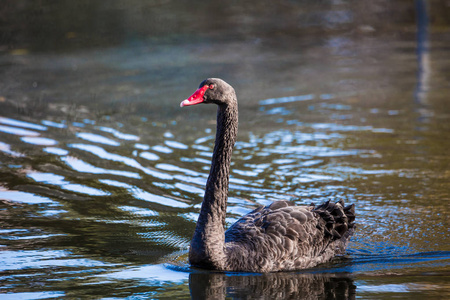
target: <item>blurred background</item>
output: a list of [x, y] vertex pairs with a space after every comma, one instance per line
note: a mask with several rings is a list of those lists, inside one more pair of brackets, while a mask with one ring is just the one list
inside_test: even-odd
[[[251, 294], [256, 298], [350, 299], [355, 298], [444, 298], [450, 294], [449, 279], [450, 241], [448, 231], [450, 120], [450, 0], [268, 1], [48, 1], [2, 0], [0, 7], [0, 271], [0, 299], [81, 298], [244, 298]], [[358, 229], [349, 246], [347, 255], [311, 270], [276, 274], [216, 274], [190, 268], [186, 256], [200, 207], [214, 142], [216, 108], [208, 105], [179, 108], [179, 103], [195, 91], [199, 83], [207, 77], [221, 77], [235, 88], [239, 100], [240, 128], [233, 159], [227, 225], [257, 207], [281, 198], [303, 204], [342, 199], [356, 205]]]

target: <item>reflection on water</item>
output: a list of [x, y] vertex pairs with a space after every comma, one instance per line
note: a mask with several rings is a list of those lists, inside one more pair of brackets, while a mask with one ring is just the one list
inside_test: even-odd
[[[73, 4], [43, 2], [9, 1], [0, 15], [6, 16], [0, 27], [3, 39], [0, 43], [0, 277], [0, 293], [12, 299], [140, 297], [212, 299], [231, 298], [284, 298], [321, 299], [445, 297], [449, 292], [448, 282], [450, 254], [448, 228], [449, 173], [448, 70], [448, 19], [438, 0], [427, 4], [425, 11], [417, 5], [422, 22], [416, 25], [413, 4], [400, 2], [379, 5], [370, 1], [294, 2], [274, 4], [269, 9], [261, 2], [201, 5], [139, 0], [130, 5], [118, 0], [106, 5], [83, 0]], [[258, 206], [281, 198], [305, 205], [340, 198], [357, 205], [357, 229], [345, 256], [317, 268], [291, 273], [258, 274], [218, 273], [191, 269], [187, 263], [187, 252], [200, 207], [214, 143], [215, 108], [206, 105], [180, 111], [178, 104], [207, 76], [223, 77], [235, 86], [240, 102], [240, 130], [232, 161], [227, 226]]]
[[296, 274], [291, 272], [279, 274], [264, 274], [257, 276], [249, 276], [229, 275], [213, 273], [191, 273], [189, 277], [189, 282], [192, 299], [224, 299], [228, 296], [234, 299], [355, 299], [356, 289], [352, 279], [345, 276], [341, 276], [317, 274]]

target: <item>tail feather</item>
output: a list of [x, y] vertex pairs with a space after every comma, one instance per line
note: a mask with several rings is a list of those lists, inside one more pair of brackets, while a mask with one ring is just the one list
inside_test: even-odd
[[331, 236], [332, 240], [336, 240], [341, 239], [345, 243], [348, 238], [350, 237], [353, 232], [355, 217], [355, 209], [353, 204], [346, 206], [342, 199], [334, 203], [335, 202], [327, 201], [326, 202], [314, 208], [312, 211], [316, 213], [320, 216], [321, 221], [319, 222], [318, 227], [324, 230], [325, 236]]
[[355, 208], [354, 204], [350, 204], [352, 205], [349, 205], [344, 208], [344, 212], [346, 215], [348, 219], [349, 223], [349, 228], [353, 228], [354, 227], [355, 215]]

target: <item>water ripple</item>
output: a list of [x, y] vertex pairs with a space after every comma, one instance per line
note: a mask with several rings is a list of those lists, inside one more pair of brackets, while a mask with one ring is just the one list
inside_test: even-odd
[[173, 150], [167, 147], [160, 145], [157, 145], [152, 147], [152, 149], [155, 151], [168, 154], [173, 152]]
[[[124, 211], [129, 212], [135, 215], [144, 216], [158, 216], [159, 214], [157, 211], [148, 209], [146, 208], [140, 208], [133, 206], [129, 206], [125, 205], [123, 206], [119, 206], [118, 208]], [[165, 224], [160, 223], [163, 225]], [[106, 183], [108, 182], [103, 182]]]
[[9, 293], [5, 293], [6, 296], [8, 300], [28, 300], [43, 299], [47, 299], [64, 297], [67, 293], [60, 291], [53, 291], [49, 292], [27, 292]]
[[70, 144], [67, 146], [74, 148], [86, 151], [91, 153], [103, 159], [105, 159], [123, 163], [124, 164], [142, 171], [149, 175], [162, 179], [167, 180], [173, 179], [172, 176], [165, 173], [160, 172], [144, 167], [134, 159], [117, 154], [110, 153], [98, 146], [83, 144]]
[[183, 191], [190, 193], [199, 194], [197, 195], [203, 196], [204, 192], [204, 190], [195, 186], [182, 183], [179, 182], [175, 184], [175, 188], [176, 188]]
[[133, 196], [139, 199], [155, 203], [162, 205], [167, 206], [182, 208], [186, 208], [190, 206], [190, 205], [180, 201], [157, 195], [148, 192], [136, 187], [131, 187], [129, 190]]
[[76, 136], [80, 138], [91, 142], [104, 144], [112, 146], [118, 146], [121, 144], [118, 142], [100, 135], [86, 132], [80, 132], [75, 134], [77, 135]]
[[61, 123], [57, 123], [52, 121], [46, 120], [42, 120], [41, 123], [50, 127], [61, 128], [66, 128], [67, 126], [64, 121]]
[[93, 196], [103, 196], [110, 195], [110, 193], [94, 188], [86, 186], [81, 184], [77, 184], [71, 183], [65, 180], [63, 176], [50, 173], [42, 173], [37, 172], [33, 173], [28, 173], [27, 176], [31, 178], [37, 182], [45, 183], [46, 184], [57, 185], [63, 189]]
[[185, 150], [183, 149], [188, 149], [188, 146], [179, 142], [166, 140], [164, 143], [168, 146], [172, 148], [180, 149]]
[[132, 141], [138, 141], [140, 138], [138, 136], [130, 134], [126, 134], [118, 131], [118, 130], [112, 128], [101, 126], [96, 127], [96, 129], [113, 134], [116, 137], [120, 139]]
[[14, 126], [19, 127], [27, 128], [32, 129], [44, 131], [47, 130], [47, 127], [40, 125], [32, 123], [21, 121], [16, 120], [14, 119], [2, 117], [0, 117], [0, 123]]
[[134, 145], [136, 149], [145, 150], [149, 150], [150, 148], [150, 146], [145, 144], [136, 143], [135, 145]]
[[213, 135], [208, 136], [199, 138], [193, 142], [195, 143], [193, 144], [201, 144], [215, 139], [215, 136]]
[[190, 206], [190, 205], [183, 202], [166, 197], [160, 196], [149, 192], [135, 186], [130, 185], [125, 183], [113, 180], [100, 180], [102, 183], [113, 186], [124, 188], [128, 190], [130, 194], [134, 196], [137, 199], [143, 200], [162, 205], [166, 206], [182, 208], [186, 208]]
[[46, 146], [50, 146], [58, 144], [58, 143], [56, 140], [48, 138], [40, 137], [22, 137], [21, 140], [26, 143], [36, 145]]
[[369, 131], [381, 133], [394, 133], [394, 129], [382, 128], [375, 128], [372, 126], [364, 126], [348, 125], [344, 125], [332, 123], [315, 123], [317, 124], [313, 124], [309, 125], [313, 128], [318, 129], [325, 129], [335, 131]]
[[41, 269], [51, 267], [94, 267], [112, 265], [101, 261], [95, 261], [91, 259], [79, 258], [71, 258], [71, 252], [64, 250], [47, 250], [43, 251], [37, 250], [27, 250], [13, 251], [5, 250], [0, 252], [0, 260], [3, 262], [0, 266], [0, 271], [6, 271], [19, 270], [27, 268], [36, 268]]
[[162, 283], [167, 282], [182, 282], [187, 281], [189, 277], [189, 273], [180, 272], [171, 270], [166, 268], [163, 264], [158, 264], [156, 265], [145, 265], [138, 267], [131, 267], [115, 272], [98, 275], [99, 278], [105, 277], [108, 279], [126, 280], [135, 279], [140, 279], [145, 281], [154, 282], [158, 282]]
[[315, 97], [315, 95], [313, 94], [308, 94], [304, 95], [292, 96], [288, 97], [272, 98], [264, 100], [259, 101], [259, 104], [262, 105], [267, 105], [278, 104], [294, 102], [301, 101], [313, 100]]
[[30, 204], [55, 204], [56, 202], [46, 197], [33, 194], [28, 192], [9, 190], [4, 190], [0, 187], [0, 199], [4, 199], [15, 202]]
[[42, 150], [48, 153], [57, 155], [62, 156], [66, 155], [70, 152], [67, 150], [55, 147], [47, 147]]
[[19, 157], [23, 157], [24, 155], [24, 154], [11, 150], [11, 146], [8, 144], [1, 142], [0, 143], [0, 151], [1, 151], [8, 154], [12, 156]]
[[188, 169], [165, 163], [160, 163], [155, 166], [155, 167], [162, 170], [169, 171], [174, 171], [178, 172], [191, 176], [201, 176], [205, 175]]
[[131, 172], [116, 170], [111, 170], [98, 167], [92, 165], [80, 159], [78, 159], [74, 157], [68, 156], [69, 157], [64, 157], [60, 159], [63, 161], [69, 166], [76, 171], [84, 173], [97, 174], [108, 174], [122, 176], [139, 179], [141, 178], [139, 174]]
[[153, 153], [146, 151], [139, 153], [139, 156], [143, 158], [151, 161], [155, 161], [160, 159], [161, 158], [157, 155]]
[[33, 131], [12, 127], [0, 125], [0, 131], [3, 132], [20, 136], [29, 136], [31, 137], [40, 135], [40, 133]]

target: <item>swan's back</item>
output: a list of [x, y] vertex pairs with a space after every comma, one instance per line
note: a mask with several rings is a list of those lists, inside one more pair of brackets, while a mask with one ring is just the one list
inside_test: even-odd
[[255, 272], [263, 272], [293, 270], [308, 268], [327, 261], [337, 254], [343, 254], [349, 237], [353, 231], [355, 215], [353, 205], [345, 207], [342, 200], [335, 203], [327, 202], [317, 207], [312, 206], [294, 206], [292, 202], [284, 201], [277, 201], [268, 206], [258, 208], [244, 216], [229, 228], [225, 234], [225, 243], [227, 260], [225, 269], [231, 271], [235, 270]]

